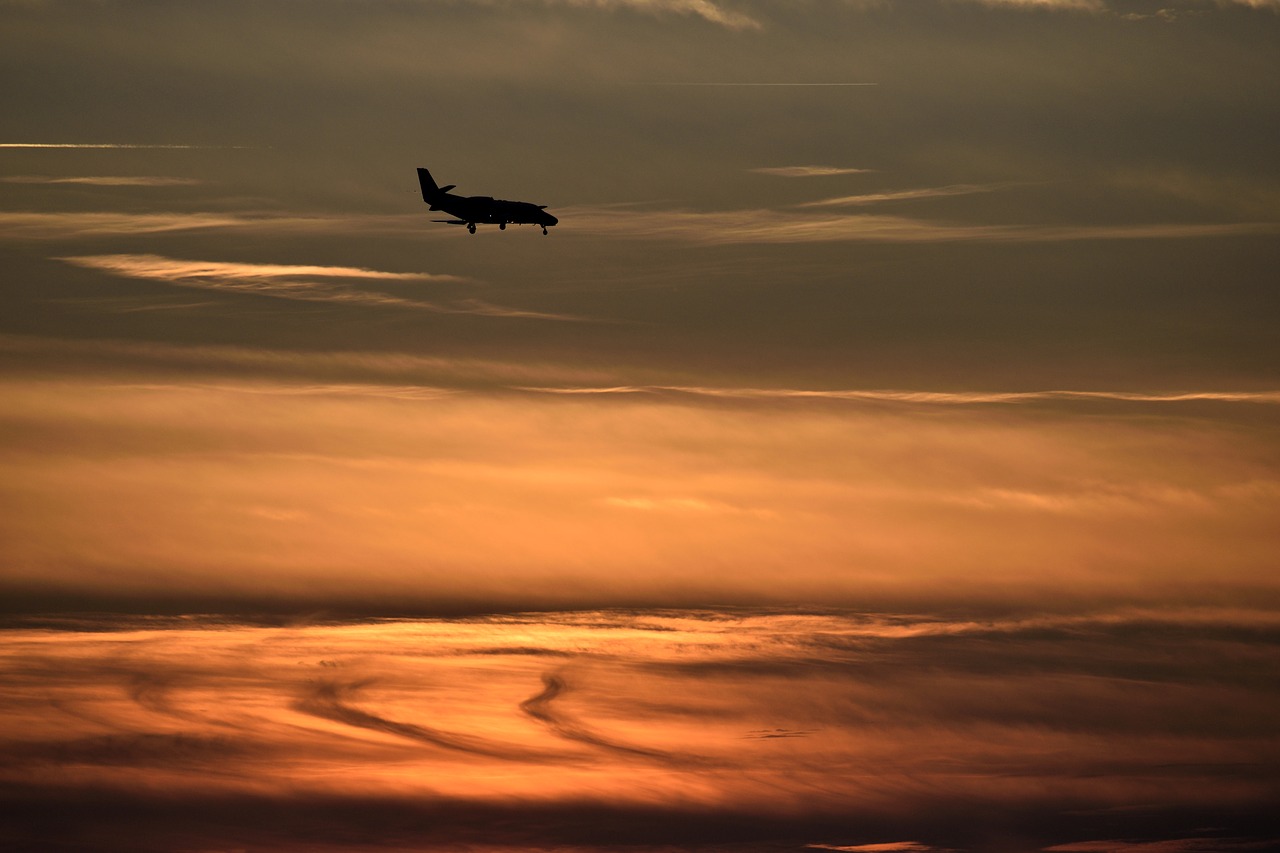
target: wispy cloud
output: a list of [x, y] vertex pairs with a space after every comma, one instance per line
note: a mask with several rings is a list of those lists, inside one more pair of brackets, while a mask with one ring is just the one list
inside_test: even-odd
[[682, 496], [631, 496], [629, 497], [610, 497], [603, 500], [604, 505], [623, 510], [644, 512], [708, 514], [745, 514], [765, 518], [771, 517], [775, 514], [766, 509], [737, 506], [724, 501]]
[[546, 726], [549, 731], [557, 737], [569, 741], [583, 744], [621, 756], [653, 760], [663, 763], [678, 764], [700, 764], [705, 762], [693, 755], [677, 755], [663, 750], [620, 742], [607, 737], [587, 726], [560, 709], [556, 699], [568, 690], [568, 685], [563, 676], [557, 673], [543, 673], [543, 690], [520, 703], [520, 710], [529, 717]]
[[723, 3], [712, 0], [540, 0], [546, 5], [561, 5], [607, 9], [628, 9], [656, 15], [678, 15], [697, 18], [734, 30], [752, 30], [761, 28], [759, 21], [744, 13], [729, 9]]
[[905, 841], [901, 842], [894, 842], [852, 845], [810, 844], [806, 847], [813, 849], [837, 851], [841, 853], [926, 853], [938, 849], [931, 846], [914, 841]]
[[0, 230], [7, 239], [60, 239], [81, 237], [154, 234], [179, 231], [227, 228], [252, 224], [252, 220], [234, 215], [209, 213], [166, 213], [134, 214], [115, 212], [50, 213], [21, 211], [0, 211]]
[[8, 148], [17, 149], [247, 149], [253, 146], [227, 145], [156, 144], [112, 143], [0, 143], [0, 149]]
[[[1123, 19], [1136, 20], [1147, 18], [1161, 18], [1167, 20], [1172, 20], [1184, 14], [1197, 14], [1183, 9], [1165, 8], [1149, 14], [1137, 13], [1121, 13], [1114, 11], [1115, 3], [1108, 0], [964, 0], [968, 2], [994, 8], [1060, 11], [1095, 13], [1112, 13]], [[1262, 10], [1270, 10], [1280, 12], [1280, 0], [1205, 0], [1201, 5], [1215, 5], [1221, 8], [1233, 6], [1242, 6]], [[1184, 6], [1193, 6], [1197, 4], [1193, 2], [1180, 4]]]
[[793, 81], [789, 82], [775, 81], [696, 81], [694, 82], [650, 82], [641, 85], [668, 87], [711, 87], [776, 88], [870, 87], [880, 85], [874, 82], [855, 82]]
[[812, 165], [797, 165], [799, 166], [762, 167], [749, 170], [754, 173], [793, 178], [833, 176], [869, 173], [876, 171], [871, 169]]
[[1033, 225], [971, 224], [935, 221], [898, 216], [861, 214], [828, 214], [762, 209], [743, 209], [719, 211], [646, 211], [611, 208], [579, 208], [566, 210], [564, 218], [574, 218], [576, 232], [621, 238], [665, 240], [711, 245], [750, 243], [882, 242], [887, 243], [968, 242], [1016, 243], [1057, 242], [1088, 240], [1181, 239], [1227, 236], [1280, 234], [1280, 222], [1158, 223], [1124, 225]]
[[1041, 848], [1052, 853], [1226, 853], [1231, 850], [1241, 852], [1272, 849], [1274, 842], [1243, 839], [1239, 838], [1200, 837], [1151, 840], [1129, 840], [1111, 839], [1076, 842]]
[[883, 402], [930, 405], [968, 405], [1007, 404], [1050, 401], [1093, 400], [1144, 403], [1214, 402], [1239, 402], [1280, 404], [1280, 391], [1251, 392], [1197, 391], [1170, 393], [1053, 390], [1020, 392], [945, 392], [894, 390], [817, 390], [774, 388], [745, 388], [674, 386], [609, 386], [605, 387], [534, 387], [521, 389], [541, 393], [571, 395], [676, 395], [748, 400], [829, 400]]
[[[786, 397], [726, 406], [722, 398], [560, 397], [505, 394], [496, 382], [467, 393], [433, 393], [409, 385], [350, 389], [356, 380], [265, 381], [224, 376], [191, 383], [173, 366], [168, 374], [12, 378], [0, 387], [5, 436], [0, 481], [7, 512], [0, 537], [12, 582], [125, 598], [142, 592], [184, 597], [190, 607], [210, 595], [270, 596], [282, 574], [299, 580], [288, 607], [377, 602], [408, 608], [480, 602], [528, 608], [568, 602], [813, 601], [833, 604], [874, 601], [1043, 601], [1045, 593], [1095, 601], [1119, 590], [1132, 601], [1198, 595], [1209, 587], [1228, 602], [1254, 588], [1275, 590], [1273, 533], [1280, 479], [1259, 412], [1239, 402], [1195, 409], [1165, 402], [1088, 408], [1067, 404], [1037, 408], [938, 406], [923, 414], [907, 405], [836, 405]], [[1099, 551], [1121, 556], [1091, 564]], [[232, 580], [221, 566], [240, 565]]]
[[374, 291], [355, 289], [339, 281], [449, 282], [454, 283], [467, 280], [458, 276], [422, 273], [400, 273], [349, 267], [301, 265], [256, 264], [183, 260], [153, 255], [122, 254], [60, 258], [65, 262], [126, 277], [164, 282], [180, 286], [303, 301], [411, 308], [436, 312], [520, 318], [566, 320], [575, 318], [499, 306], [472, 299], [444, 304]]
[[129, 142], [0, 142], [0, 149], [194, 149], [252, 149], [247, 145], [155, 145], [155, 143]]
[[417, 214], [387, 215], [346, 215], [265, 212], [257, 213], [165, 212], [137, 214], [116, 211], [70, 212], [0, 211], [0, 236], [7, 239], [54, 240], [90, 237], [143, 235], [174, 232], [248, 229], [256, 233], [287, 234], [337, 234], [349, 237], [353, 234], [414, 235], [420, 239], [432, 237], [447, 238], [449, 229], [433, 230], [426, 227], [426, 218]]
[[186, 372], [268, 376], [307, 380], [308, 393], [325, 393], [412, 396], [432, 395], [440, 385], [468, 387], [536, 383], [603, 383], [617, 378], [604, 369], [521, 360], [514, 361], [422, 355], [401, 352], [335, 351], [320, 352], [213, 345], [196, 346], [137, 341], [107, 340], [73, 340], [0, 334], [0, 353], [20, 356], [29, 364], [34, 361], [49, 363], [61, 358], [83, 359], [103, 368], [139, 370], [176, 369]]
[[[414, 398], [435, 396], [448, 388], [488, 389], [554, 397], [706, 399], [743, 402], [802, 401], [915, 405], [948, 407], [1059, 403], [1113, 402], [1167, 406], [1202, 403], [1280, 405], [1280, 391], [1238, 391], [1219, 389], [1185, 389], [1174, 391], [1072, 390], [1004, 391], [937, 391], [894, 389], [823, 389], [642, 384], [619, 384], [620, 370], [523, 360], [515, 361], [422, 355], [404, 352], [338, 351], [315, 352], [216, 345], [192, 345], [120, 340], [76, 340], [0, 334], [0, 356], [11, 355], [27, 363], [52, 363], [59, 359], [85, 360], [103, 368], [154, 371], [160, 368], [225, 375], [274, 377], [307, 384], [289, 386], [291, 394], [360, 394]], [[286, 393], [284, 385], [271, 393]]]
[[668, 12], [694, 16], [733, 29], [759, 29], [761, 25], [758, 21], [748, 15], [725, 8], [723, 4], [705, 0], [568, 0], [572, 3], [609, 6], [616, 5], [650, 11]]
[[191, 278], [254, 282], [267, 281], [279, 281], [286, 284], [292, 280], [311, 277], [403, 281], [467, 281], [464, 277], [440, 274], [391, 272], [354, 267], [310, 265], [256, 264], [232, 262], [196, 261], [173, 259], [155, 255], [122, 254], [63, 258], [67, 262], [133, 277], [175, 281]]
[[1059, 11], [1101, 12], [1106, 10], [1107, 6], [1104, 0], [968, 0], [983, 5], [993, 7], [1052, 10]]
[[100, 255], [60, 258], [68, 263], [126, 277], [164, 282], [180, 286], [242, 293], [305, 301], [336, 302], [444, 310], [433, 303], [383, 293], [353, 289], [337, 283], [319, 282], [313, 279], [345, 279], [391, 281], [457, 281], [457, 277], [415, 273], [393, 273], [359, 268], [257, 264], [179, 260], [155, 255]]
[[294, 706], [300, 712], [357, 728], [383, 732], [442, 749], [512, 761], [533, 761], [557, 758], [563, 761], [564, 756], [545, 750], [530, 750], [467, 733], [453, 732], [422, 725], [395, 721], [354, 707], [349, 701], [368, 684], [359, 682], [347, 683], [322, 681], [313, 685]]
[[[727, 608], [566, 611], [470, 617], [294, 621], [195, 616], [170, 619], [88, 616], [6, 626], [0, 669], [6, 683], [0, 781], [23, 808], [9, 810], [41, 850], [68, 825], [77, 842], [128, 821], [128, 843], [112, 850], [339, 850], [330, 837], [392, 839], [395, 849], [464, 848], [584, 851], [614, 849], [622, 836], [638, 851], [773, 851], [798, 848], [796, 838], [830, 839], [802, 847], [814, 853], [939, 853], [949, 847], [989, 853], [1009, 846], [972, 840], [991, 815], [1018, 820], [1018, 849], [1073, 853], [1201, 853], [1273, 849], [1265, 831], [1274, 787], [1273, 630], [1220, 613], [1218, 629], [1204, 634], [1107, 610], [1108, 623], [1033, 627], [988, 615], [986, 633], [944, 631], [949, 614]], [[299, 845], [282, 843], [282, 824], [320, 827]], [[1231, 838], [1194, 827], [1234, 824], [1244, 829]], [[960, 798], [965, 808], [938, 808]]]
[[1, 178], [1, 182], [20, 184], [74, 184], [100, 186], [144, 186], [155, 187], [196, 185], [202, 183], [199, 179], [159, 176], [88, 176], [66, 177], [34, 176], [10, 176]]
[[796, 206], [802, 208], [854, 206], [868, 205], [881, 202], [925, 199], [969, 195], [992, 192], [1014, 186], [1010, 184], [959, 184], [939, 187], [923, 188], [837, 197], [802, 203]]

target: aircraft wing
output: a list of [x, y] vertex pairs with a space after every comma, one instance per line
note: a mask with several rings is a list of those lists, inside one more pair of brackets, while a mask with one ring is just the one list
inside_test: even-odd
[[445, 220], [443, 219], [436, 219], [431, 222], [463, 225], [468, 224], [466, 220], [456, 219]]

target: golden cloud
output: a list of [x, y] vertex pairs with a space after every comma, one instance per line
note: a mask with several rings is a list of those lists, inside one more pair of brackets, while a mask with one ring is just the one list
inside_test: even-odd
[[[335, 266], [261, 264], [182, 260], [153, 255], [126, 254], [68, 257], [60, 260], [79, 266], [126, 277], [160, 281], [179, 286], [304, 301], [419, 309], [432, 312], [532, 319], [571, 321], [580, 318], [531, 311], [495, 305], [476, 299], [455, 300], [447, 303], [432, 302], [380, 292], [352, 288], [336, 281], [461, 282], [468, 279], [451, 275], [389, 272], [358, 268]], [[338, 280], [317, 282], [313, 279]]]
[[9, 585], [49, 585], [99, 595], [148, 594], [269, 598], [286, 589], [310, 601], [430, 602], [471, 601], [538, 606], [603, 601], [903, 601], [971, 598], [1084, 600], [1195, 595], [1206, 583], [1227, 598], [1274, 588], [1275, 515], [1280, 509], [1280, 478], [1266, 430], [1222, 412], [1189, 418], [1151, 408], [1184, 405], [1165, 401], [1076, 418], [1068, 400], [1033, 409], [943, 404], [922, 417], [916, 404], [824, 406], [821, 400], [784, 396], [712, 405], [690, 396], [489, 394], [334, 385], [222, 381], [212, 384], [27, 380], [4, 384], [6, 451], [0, 455], [3, 561]]

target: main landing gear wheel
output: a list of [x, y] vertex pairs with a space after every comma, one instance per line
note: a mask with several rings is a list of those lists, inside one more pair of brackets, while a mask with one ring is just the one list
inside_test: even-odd
[[476, 234], [476, 225], [473, 223], [468, 223], [467, 228], [470, 234]]
[[506, 222], [501, 222], [503, 223], [499, 223], [499, 226], [500, 230], [505, 230], [506, 226]]

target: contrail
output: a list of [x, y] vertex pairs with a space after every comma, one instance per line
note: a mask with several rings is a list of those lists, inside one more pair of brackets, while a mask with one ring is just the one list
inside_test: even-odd
[[97, 186], [137, 186], [156, 187], [197, 185], [201, 183], [199, 179], [157, 176], [84, 176], [62, 177], [30, 176], [7, 176], [0, 179], [4, 183], [27, 184], [79, 184]]
[[873, 87], [881, 84], [875, 82], [669, 82], [632, 83], [632, 85], [672, 87]]
[[227, 146], [207, 145], [169, 144], [133, 144], [111, 143], [0, 143], [0, 148], [29, 149], [246, 149], [254, 146], [231, 145]]

